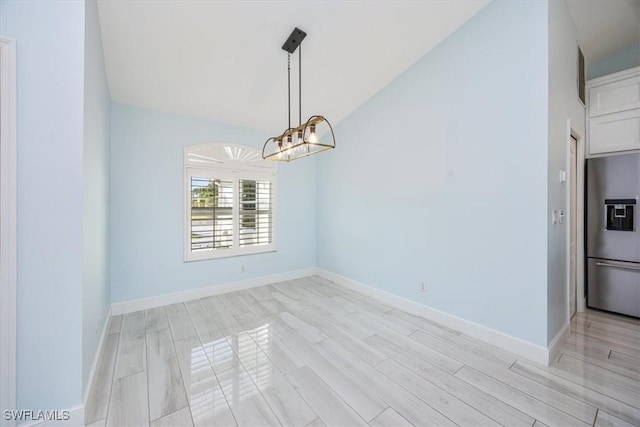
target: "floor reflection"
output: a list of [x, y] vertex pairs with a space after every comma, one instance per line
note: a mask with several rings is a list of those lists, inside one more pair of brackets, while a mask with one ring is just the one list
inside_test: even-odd
[[269, 323], [252, 330], [250, 330], [243, 334], [240, 334], [235, 341], [237, 345], [236, 350], [241, 363], [247, 370], [259, 389], [267, 387], [271, 384], [272, 378], [272, 365], [270, 360], [267, 355], [270, 351], [270, 332]]
[[[196, 395], [192, 394], [192, 413], [194, 420], [209, 417], [210, 411], [224, 404], [224, 396], [229, 405], [233, 406], [254, 395], [259, 393], [258, 388], [270, 387], [272, 379], [272, 365], [267, 355], [270, 351], [272, 343], [270, 324], [265, 324], [256, 328], [235, 334], [230, 334], [192, 349], [191, 356], [191, 370], [192, 386], [202, 375], [198, 372], [210, 363], [219, 384], [210, 384], [211, 388]], [[215, 376], [210, 379], [215, 383]]]
[[209, 424], [209, 421], [214, 420], [219, 417], [220, 413], [228, 412], [228, 406], [222, 391], [215, 376], [213, 375], [209, 361], [203, 347], [198, 345], [191, 348], [191, 359], [190, 363], [191, 367], [189, 388], [190, 406], [192, 415], [195, 425]]

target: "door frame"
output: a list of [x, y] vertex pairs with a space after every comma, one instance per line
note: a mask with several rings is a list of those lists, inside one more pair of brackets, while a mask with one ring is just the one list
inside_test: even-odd
[[584, 258], [585, 242], [584, 228], [585, 224], [585, 173], [586, 153], [585, 138], [583, 133], [572, 125], [570, 118], [567, 122], [566, 142], [567, 158], [567, 182], [566, 189], [567, 211], [567, 233], [566, 237], [567, 251], [566, 261], [567, 281], [566, 287], [567, 297], [567, 322], [571, 317], [571, 303], [570, 299], [571, 289], [571, 271], [570, 267], [571, 259], [570, 247], [572, 222], [571, 224], [571, 188], [573, 181], [570, 164], [572, 137], [576, 140], [576, 216], [576, 230], [577, 234], [576, 239], [576, 312], [584, 312], [586, 308], [586, 300], [584, 295], [585, 287], [585, 262]]
[[[17, 322], [17, 100], [16, 57], [16, 39], [0, 37], [0, 204], [0, 353], [0, 409], [16, 409], [16, 367], [17, 351], [16, 344]], [[2, 425], [13, 425], [15, 421], [5, 421], [2, 416]]]

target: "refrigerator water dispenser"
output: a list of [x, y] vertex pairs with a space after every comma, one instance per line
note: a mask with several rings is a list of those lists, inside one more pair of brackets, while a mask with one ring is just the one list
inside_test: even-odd
[[615, 231], [628, 231], [632, 232], [635, 230], [634, 223], [634, 210], [636, 203], [636, 199], [605, 199], [605, 211], [606, 225], [605, 223], [606, 230]]

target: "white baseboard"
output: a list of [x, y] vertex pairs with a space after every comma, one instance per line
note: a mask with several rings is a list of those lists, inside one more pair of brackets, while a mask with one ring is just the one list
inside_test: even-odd
[[[23, 422], [18, 424], [18, 427], [49, 427], [53, 426], [76, 427], [85, 427], [84, 412], [84, 405], [80, 404], [65, 410], [58, 410], [59, 419], [63, 417], [63, 412], [68, 412], [69, 419], [63, 420], [65, 419], [53, 420], [40, 420]], [[35, 417], [35, 410], [34, 415]]]
[[549, 365], [556, 360], [561, 349], [566, 339], [570, 333], [570, 321], [568, 321], [561, 329], [556, 335], [549, 345], [548, 348], [548, 356], [547, 365]]
[[338, 284], [357, 291], [380, 300], [385, 303], [413, 314], [421, 316], [446, 326], [510, 352], [518, 356], [543, 365], [548, 365], [549, 359], [548, 349], [498, 331], [458, 317], [390, 293], [326, 270], [318, 268], [317, 274]]
[[234, 282], [194, 289], [187, 290], [169, 294], [112, 304], [111, 307], [111, 315], [117, 315], [124, 314], [133, 312], [191, 300], [234, 291], [256, 287], [278, 282], [296, 279], [317, 274], [317, 268], [308, 268], [284, 273], [258, 277]]
[[98, 346], [95, 353], [90, 371], [88, 377], [88, 382], [86, 385], [83, 395], [83, 399], [84, 405], [86, 405], [89, 393], [93, 385], [95, 378], [94, 378], [97, 367], [102, 354], [102, 350], [107, 333], [109, 325], [111, 314], [112, 309], [109, 307], [104, 323], [102, 332], [99, 341]]

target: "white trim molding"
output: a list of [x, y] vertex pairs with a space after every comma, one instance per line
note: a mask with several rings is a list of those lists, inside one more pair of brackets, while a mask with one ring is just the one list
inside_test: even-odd
[[413, 314], [429, 319], [495, 346], [513, 353], [518, 356], [543, 365], [548, 365], [549, 359], [549, 353], [547, 348], [533, 344], [524, 340], [435, 309], [427, 306], [390, 293], [326, 270], [318, 268], [317, 274], [338, 284], [375, 298], [387, 304]]
[[570, 321], [564, 325], [551, 342], [548, 347], [548, 359], [546, 365], [548, 366], [555, 361], [558, 357], [561, 349], [564, 343], [568, 337], [570, 333]]
[[[585, 235], [584, 231], [585, 217], [584, 205], [585, 185], [586, 140], [585, 135], [573, 126], [571, 119], [567, 119], [566, 129], [567, 151], [567, 171], [570, 171], [570, 147], [572, 143], [572, 136], [576, 141], [576, 169], [575, 173], [577, 181], [576, 184], [576, 226], [577, 231], [576, 242], [576, 312], [584, 312], [586, 309], [585, 286], [585, 258], [583, 255], [585, 252]], [[571, 281], [570, 272], [570, 264], [571, 260], [570, 247], [571, 232], [569, 228], [566, 239], [567, 251], [566, 268], [567, 286], [567, 322], [571, 319], [570, 292]], [[567, 212], [569, 212], [568, 218], [571, 218], [571, 188], [573, 176], [570, 174], [566, 188]], [[573, 226], [569, 220], [568, 224]]]
[[169, 294], [117, 303], [111, 304], [111, 311], [112, 315], [118, 315], [187, 301], [200, 298], [256, 287], [278, 282], [292, 280], [317, 274], [315, 268], [308, 268], [284, 273], [258, 277], [244, 280], [177, 292]]
[[[16, 59], [16, 39], [0, 38], [0, 205], [0, 399], [0, 409], [16, 409], [16, 376], [17, 286], [17, 100]], [[7, 422], [1, 416], [0, 425], [13, 425], [13, 422]]]

